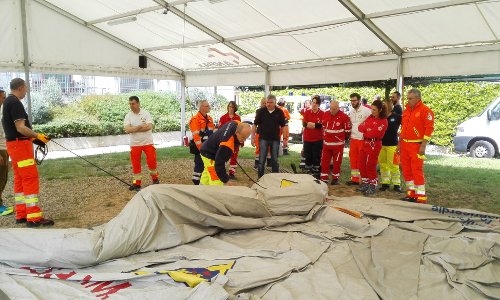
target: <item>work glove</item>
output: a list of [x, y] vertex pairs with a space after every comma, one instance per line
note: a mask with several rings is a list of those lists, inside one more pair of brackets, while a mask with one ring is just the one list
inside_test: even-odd
[[37, 134], [37, 138], [35, 138], [41, 141], [46, 144], [47, 143], [49, 142], [50, 138], [47, 136], [43, 134]]

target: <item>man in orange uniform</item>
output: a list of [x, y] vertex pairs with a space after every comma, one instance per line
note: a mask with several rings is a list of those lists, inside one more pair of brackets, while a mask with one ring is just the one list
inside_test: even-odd
[[343, 112], [339, 108], [339, 102], [333, 99], [330, 103], [329, 112], [325, 112], [323, 116], [322, 123], [324, 130], [324, 135], [321, 162], [321, 168], [320, 179], [325, 182], [328, 181], [330, 165], [333, 156], [333, 168], [331, 185], [339, 185], [338, 180], [340, 176], [340, 172], [343, 156], [343, 152], [345, 144], [345, 140], [349, 139], [351, 132], [351, 127], [350, 118]]
[[412, 89], [408, 91], [407, 98], [408, 103], [403, 113], [401, 131], [398, 150], [400, 151], [402, 171], [406, 184], [407, 192], [407, 196], [401, 200], [413, 202], [426, 203], [427, 199], [425, 189], [425, 181], [423, 169], [423, 164], [425, 157], [425, 151], [434, 129], [434, 114], [431, 109], [424, 104], [421, 99], [421, 92], [417, 89]]
[[128, 188], [131, 190], [140, 190], [142, 181], [141, 170], [141, 160], [142, 152], [144, 152], [146, 156], [146, 162], [148, 166], [150, 176], [153, 184], [159, 184], [159, 175], [157, 169], [156, 149], [153, 144], [153, 136], [152, 132], [153, 126], [153, 121], [149, 112], [140, 108], [140, 99], [136, 96], [131, 96], [129, 99], [129, 105], [131, 110], [126, 116], [124, 120], [124, 131], [130, 135], [130, 143], [131, 149], [130, 156], [133, 172], [133, 178], [132, 185]]
[[233, 120], [220, 127], [219, 130], [210, 136], [206, 142], [204, 142], [200, 150], [202, 159], [204, 163], [204, 169], [201, 178], [201, 185], [232, 185], [229, 181], [230, 178], [226, 171], [225, 166], [226, 162], [230, 159], [236, 149], [243, 145], [244, 141], [251, 135], [251, 126], [246, 123], [242, 123], [236, 120]]
[[26, 223], [28, 227], [49, 226], [54, 225], [54, 221], [42, 217], [42, 211], [38, 204], [39, 184], [39, 177], [33, 154], [33, 140], [38, 144], [43, 144], [48, 142], [49, 138], [42, 134], [37, 133], [32, 130], [27, 114], [21, 101], [26, 96], [28, 88], [22, 78], [15, 78], [10, 83], [11, 94], [5, 100], [3, 106], [3, 115], [2, 122], [5, 133], [7, 150], [12, 162], [12, 166], [14, 174], [14, 186], [16, 218], [16, 223]]
[[199, 185], [201, 176], [204, 169], [204, 165], [202, 159], [200, 155], [200, 150], [203, 142], [207, 140], [209, 136], [213, 133], [215, 129], [215, 125], [211, 116], [208, 115], [211, 109], [209, 102], [206, 100], [202, 100], [199, 104], [199, 110], [197, 114], [191, 118], [189, 124], [192, 135], [192, 138], [196, 148], [192, 154], [194, 154], [194, 170], [192, 180], [195, 185]]
[[[289, 155], [288, 150], [289, 130], [281, 130], [280, 128], [280, 136], [282, 136], [283, 155]], [[284, 98], [280, 98], [278, 102], [277, 103], [277, 107], [281, 109], [285, 115], [285, 119], [289, 122], [291, 118], [290, 114], [288, 110], [285, 106], [286, 102]], [[285, 128], [288, 129], [288, 127]]]

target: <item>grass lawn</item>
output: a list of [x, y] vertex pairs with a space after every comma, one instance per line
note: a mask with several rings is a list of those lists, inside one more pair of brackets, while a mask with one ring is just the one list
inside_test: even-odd
[[[476, 159], [465, 157], [428, 156], [425, 166], [429, 203], [446, 207], [469, 208], [487, 212], [500, 214], [500, 159]], [[45, 161], [39, 169], [42, 178], [46, 180], [69, 179], [75, 179], [85, 177], [110, 177], [106, 173], [99, 171], [81, 159], [75, 158], [61, 159]], [[84, 157], [113, 174], [126, 177], [130, 169], [130, 165], [128, 153], [116, 153], [97, 156]], [[178, 167], [176, 161], [180, 160], [185, 161], [192, 158], [185, 147], [158, 148], [158, 160], [160, 164], [168, 164], [167, 169], [174, 174], [182, 168], [185, 173], [189, 173], [184, 162], [183, 167]], [[248, 174], [256, 181], [257, 173], [252, 169], [254, 156], [254, 147], [244, 147], [240, 153], [241, 162]], [[290, 164], [294, 163], [298, 166], [300, 159], [299, 153], [301, 145], [292, 145], [289, 156], [280, 157], [280, 167], [291, 171]], [[346, 153], [342, 165], [341, 182], [347, 182], [349, 175], [349, 161]], [[344, 185], [332, 187], [330, 191], [334, 196], [336, 190], [346, 189]], [[391, 199], [404, 196], [391, 193]], [[384, 193], [379, 193], [378, 197], [384, 197]], [[245, 176], [240, 172], [238, 176], [241, 178]], [[130, 178], [122, 178], [128, 182]], [[346, 193], [340, 193], [341, 197]]]

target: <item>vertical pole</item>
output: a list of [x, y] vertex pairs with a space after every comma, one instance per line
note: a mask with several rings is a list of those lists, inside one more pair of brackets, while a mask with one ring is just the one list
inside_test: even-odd
[[396, 88], [401, 94], [401, 102], [400, 104], [404, 110], [404, 104], [403, 85], [404, 76], [403, 73], [403, 62], [402, 55], [399, 55], [398, 57], [397, 76], [397, 84]]
[[185, 78], [183, 77], [180, 82], [181, 102], [181, 147], [183, 144], [183, 139], [186, 134], [185, 125], [186, 117], [185, 119], [186, 107], [185, 87]]
[[25, 80], [27, 88], [27, 102], [28, 118], [31, 123], [32, 121], [32, 105], [31, 101], [30, 80], [30, 64], [28, 47], [27, 26], [27, 18], [26, 14], [27, 0], [21, 0], [20, 5], [21, 3], [21, 14], [22, 24], [23, 46], [24, 62]]
[[264, 97], [267, 97], [270, 93], [270, 72], [271, 71], [267, 70], [265, 72], [265, 89], [264, 93], [265, 93]]

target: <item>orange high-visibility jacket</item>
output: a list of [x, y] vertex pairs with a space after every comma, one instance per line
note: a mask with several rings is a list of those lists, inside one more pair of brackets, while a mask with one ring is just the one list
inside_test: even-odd
[[191, 129], [193, 139], [198, 149], [200, 149], [203, 141], [207, 140], [210, 135], [214, 132], [215, 126], [212, 117], [208, 115], [205, 118], [199, 111], [196, 115], [192, 117], [189, 123], [190, 131]]
[[403, 113], [401, 130], [400, 139], [407, 142], [421, 142], [425, 140], [429, 141], [434, 130], [434, 114], [430, 108], [425, 105], [422, 101], [419, 101], [413, 109], [407, 104]]

